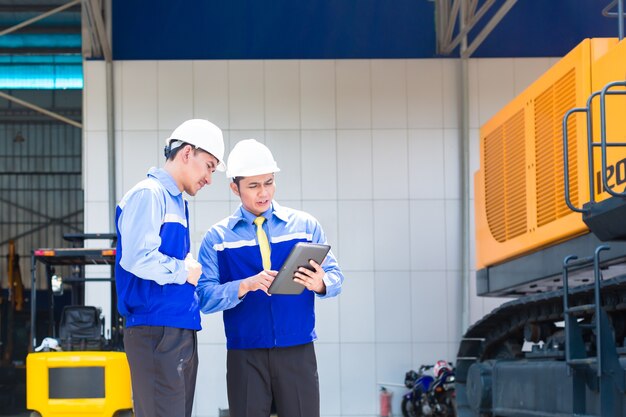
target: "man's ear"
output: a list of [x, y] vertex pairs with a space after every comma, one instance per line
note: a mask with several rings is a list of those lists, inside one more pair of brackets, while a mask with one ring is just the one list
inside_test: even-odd
[[181, 155], [182, 161], [186, 163], [187, 162], [189, 161], [190, 155], [192, 151], [193, 153], [193, 149], [191, 145], [187, 144], [188, 145], [184, 145], [183, 149], [179, 152]]
[[240, 196], [238, 185], [235, 182], [231, 182], [230, 185], [231, 190], [232, 190], [235, 195]]

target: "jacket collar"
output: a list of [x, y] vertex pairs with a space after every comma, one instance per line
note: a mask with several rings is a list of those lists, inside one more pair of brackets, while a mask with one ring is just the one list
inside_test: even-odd
[[170, 194], [175, 197], [182, 194], [172, 176], [168, 172], [161, 168], [152, 167], [148, 172], [147, 176], [152, 177], [156, 179], [163, 184], [163, 185]]
[[[228, 228], [233, 229], [239, 222], [243, 221], [251, 225], [252, 225], [254, 220], [257, 216], [256, 216], [248, 211], [240, 204], [236, 211], [231, 215], [228, 221]], [[262, 216], [269, 220], [273, 216], [282, 221], [287, 223], [288, 217], [288, 212], [273, 199], [271, 206], [266, 212], [262, 213]]]

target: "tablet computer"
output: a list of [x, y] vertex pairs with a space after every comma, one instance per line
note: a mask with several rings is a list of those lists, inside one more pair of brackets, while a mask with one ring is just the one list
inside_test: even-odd
[[293, 280], [295, 273], [299, 267], [305, 267], [312, 270], [309, 260], [313, 260], [321, 265], [323, 261], [330, 249], [330, 245], [320, 244], [305, 242], [298, 242], [292, 249], [287, 259], [284, 263], [268, 290], [269, 294], [279, 294], [296, 295], [301, 294], [305, 287]]

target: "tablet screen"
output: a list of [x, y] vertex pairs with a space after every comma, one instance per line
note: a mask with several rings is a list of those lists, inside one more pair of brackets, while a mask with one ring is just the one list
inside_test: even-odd
[[321, 265], [330, 249], [330, 245], [305, 242], [298, 242], [292, 249], [287, 259], [284, 263], [268, 290], [269, 294], [283, 294], [298, 295], [304, 290], [304, 286], [293, 281], [295, 272], [301, 267], [312, 269], [309, 263], [311, 259]]

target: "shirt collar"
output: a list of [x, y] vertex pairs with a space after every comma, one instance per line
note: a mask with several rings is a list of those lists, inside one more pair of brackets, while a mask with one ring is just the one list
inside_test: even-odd
[[[232, 230], [241, 220], [252, 225], [254, 220], [257, 216], [244, 209], [241, 203], [237, 209], [230, 218], [228, 222], [228, 227]], [[269, 220], [273, 216], [284, 222], [287, 222], [288, 216], [286, 210], [275, 201], [272, 201], [272, 204], [269, 209], [265, 212], [261, 214], [264, 217]]]
[[161, 182], [168, 192], [173, 196], [177, 196], [182, 194], [172, 176], [168, 172], [161, 168], [151, 167], [147, 174], [148, 177], [152, 177], [156, 179]]

